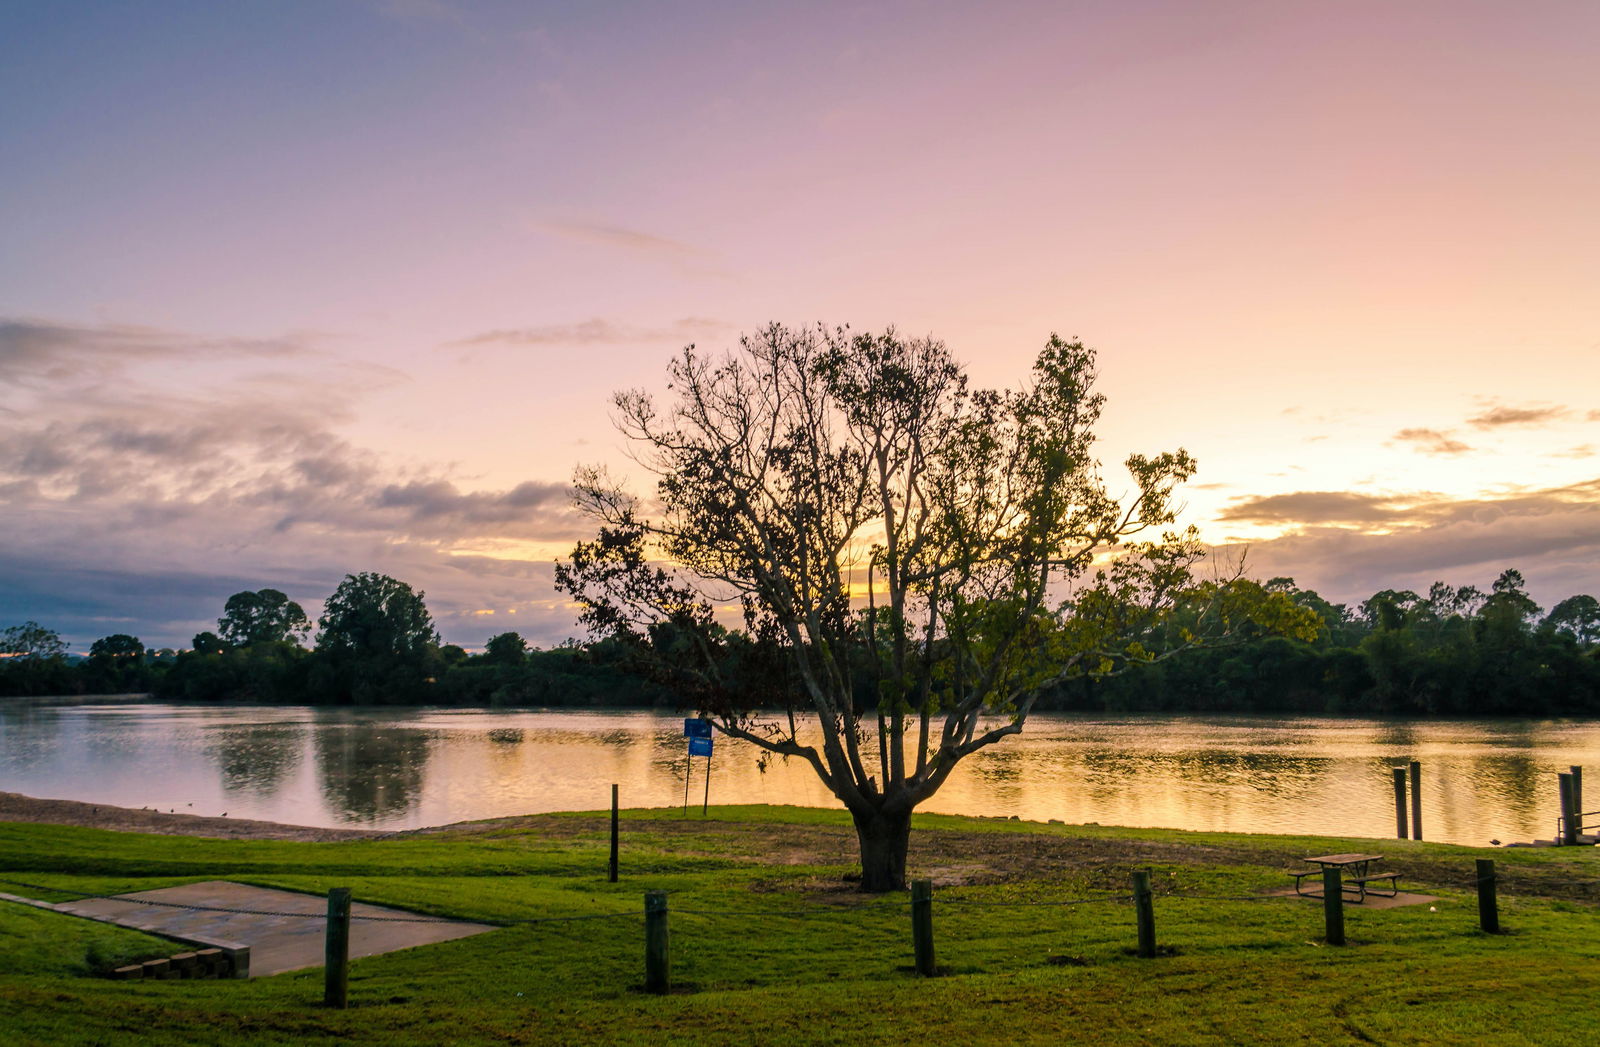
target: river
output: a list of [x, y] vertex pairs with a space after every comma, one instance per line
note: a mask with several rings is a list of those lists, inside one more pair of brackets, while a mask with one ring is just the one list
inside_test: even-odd
[[[485, 710], [164, 704], [119, 700], [0, 700], [0, 789], [34, 796], [313, 825], [398, 829], [517, 814], [602, 808], [618, 782], [625, 807], [678, 806], [686, 796], [696, 809], [705, 797], [707, 760], [687, 758], [681, 718], [653, 711]], [[1557, 808], [1557, 772], [1587, 764], [1590, 794], [1600, 795], [1600, 720], [1380, 720], [1313, 717], [1041, 714], [1030, 718], [1024, 733], [970, 757], [921, 810], [1068, 822], [1228, 831], [1379, 837], [1395, 834], [1391, 767], [1421, 761], [1424, 837], [1475, 846], [1551, 837]], [[710, 766], [710, 802], [838, 806], [801, 761], [774, 761], [763, 774], [752, 746], [718, 736]]]

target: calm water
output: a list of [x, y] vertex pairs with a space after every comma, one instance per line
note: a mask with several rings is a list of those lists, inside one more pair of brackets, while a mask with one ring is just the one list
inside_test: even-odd
[[[9, 700], [0, 703], [0, 789], [37, 796], [316, 825], [408, 828], [503, 815], [605, 807], [614, 781], [626, 806], [677, 806], [684, 801], [686, 757], [680, 717], [645, 711], [596, 712], [222, 706]], [[1424, 765], [1424, 831], [1428, 839], [1479, 845], [1550, 837], [1557, 806], [1557, 773], [1574, 764], [1587, 765], [1593, 794], [1600, 795], [1600, 721], [1415, 721], [1229, 716], [1096, 716], [1054, 714], [1031, 717], [1026, 731], [968, 759], [923, 810], [1137, 826], [1383, 837], [1394, 834], [1391, 767], [1416, 758]], [[776, 762], [761, 774], [753, 747], [718, 736], [710, 783], [711, 802], [837, 806], [804, 765]], [[692, 767], [691, 803], [704, 796], [706, 761], [697, 757]]]

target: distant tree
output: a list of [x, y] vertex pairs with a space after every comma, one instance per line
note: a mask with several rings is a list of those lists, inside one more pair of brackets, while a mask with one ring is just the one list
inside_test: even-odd
[[257, 591], [243, 591], [230, 596], [225, 605], [223, 616], [218, 619], [218, 633], [223, 641], [236, 646], [247, 646], [260, 643], [277, 643], [302, 637], [310, 630], [310, 622], [302, 607], [278, 590], [267, 588]]
[[89, 652], [90, 658], [105, 660], [125, 660], [142, 658], [145, 653], [145, 646], [138, 638], [127, 634], [113, 634], [94, 641]]
[[1422, 598], [1410, 590], [1381, 590], [1360, 605], [1361, 616], [1369, 628], [1381, 630], [1395, 630], [1405, 626], [1409, 612], [1422, 603]]
[[444, 644], [437, 649], [440, 662], [447, 667], [451, 667], [462, 664], [468, 660], [469, 656], [467, 651], [459, 645], [453, 644]]
[[197, 653], [203, 655], [220, 654], [228, 649], [229, 645], [219, 638], [214, 632], [205, 631], [195, 635], [192, 640], [192, 649]]
[[508, 665], [521, 665], [525, 663], [528, 646], [525, 640], [517, 632], [506, 632], [491, 637], [487, 642], [485, 650], [485, 659], [490, 663]]
[[1590, 595], [1575, 595], [1556, 604], [1542, 622], [1544, 627], [1570, 635], [1585, 647], [1600, 643], [1600, 602]]
[[432, 619], [425, 606], [423, 593], [413, 591], [409, 585], [382, 574], [365, 572], [346, 576], [326, 603], [315, 645], [320, 653], [396, 656], [421, 656], [438, 642]]
[[314, 700], [358, 704], [408, 704], [426, 701], [443, 665], [438, 653], [438, 638], [421, 593], [391, 577], [373, 572], [348, 575], [326, 602], [308, 675], [308, 688]]
[[10, 627], [0, 634], [0, 652], [28, 659], [47, 659], [64, 657], [69, 645], [62, 641], [58, 633], [30, 620], [18, 626]]

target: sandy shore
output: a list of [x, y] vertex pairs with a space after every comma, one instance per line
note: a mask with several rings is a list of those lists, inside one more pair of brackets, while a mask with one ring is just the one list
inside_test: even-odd
[[266, 839], [326, 842], [391, 835], [383, 831], [309, 827], [246, 819], [200, 816], [64, 800], [42, 799], [9, 792], [0, 792], [0, 822], [26, 822], [71, 825], [122, 831], [237, 839]]

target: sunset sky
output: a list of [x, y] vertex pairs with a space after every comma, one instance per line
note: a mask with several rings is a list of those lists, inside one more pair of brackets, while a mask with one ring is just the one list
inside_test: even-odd
[[383, 571], [423, 589], [445, 640], [473, 647], [508, 629], [546, 646], [574, 633], [574, 613], [551, 589], [551, 563], [585, 532], [564, 491], [575, 464], [625, 462], [606, 402], [614, 389], [661, 384], [666, 360], [687, 343], [718, 350], [766, 322], [846, 324], [942, 337], [982, 385], [1016, 384], [1051, 331], [1100, 350], [1103, 460], [1185, 446], [1200, 462], [1183, 517], [1217, 545], [1246, 544], [1254, 575], [1286, 575], [1338, 602], [1439, 580], [1486, 587], [1504, 567], [1520, 568], [1543, 607], [1600, 584], [1600, 2], [1387, 2], [555, 3], [469, 0], [0, 1], [0, 628], [35, 618], [84, 652], [95, 637], [129, 631], [153, 646], [187, 646], [237, 590], [278, 587], [315, 613], [346, 572]]

